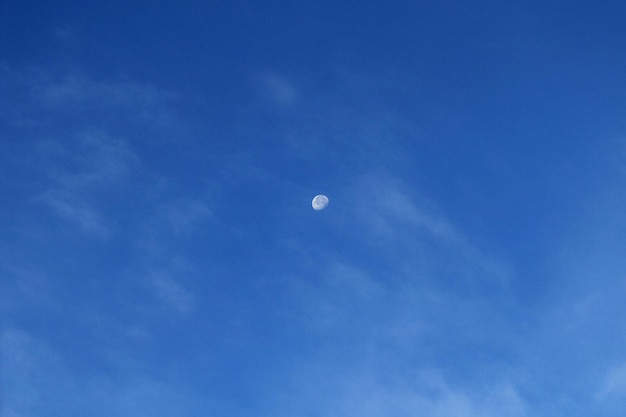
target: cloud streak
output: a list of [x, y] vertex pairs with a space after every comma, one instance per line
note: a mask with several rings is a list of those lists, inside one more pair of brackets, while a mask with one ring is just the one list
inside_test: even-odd
[[35, 415], [43, 417], [54, 416], [64, 412], [102, 416], [112, 415], [127, 416], [146, 414], [157, 416], [166, 416], [181, 413], [187, 415], [198, 407], [199, 400], [180, 386], [145, 375], [124, 375], [127, 371], [121, 370], [122, 375], [117, 375], [119, 379], [102, 376], [89, 376], [73, 373], [58, 353], [40, 340], [25, 332], [13, 327], [4, 327], [1, 334], [0, 345], [2, 356], [2, 371], [0, 375], [3, 388], [0, 393], [2, 400], [0, 407], [3, 416], [16, 417]]
[[[509, 320], [506, 314], [518, 304], [508, 287], [513, 274], [505, 262], [485, 255], [430, 202], [398, 178], [382, 174], [370, 174], [334, 191], [334, 204], [324, 219], [317, 221], [309, 239], [290, 246], [290, 250], [299, 250], [301, 274], [295, 272], [288, 279], [290, 291], [282, 307], [289, 309], [317, 351], [293, 366], [293, 386], [303, 388], [293, 393], [296, 404], [306, 404], [307, 411], [302, 412], [292, 403], [289, 408], [292, 415], [305, 414], [379, 415], [490, 416], [502, 415], [521, 416], [531, 415], [512, 371], [519, 326], [514, 316]], [[430, 372], [435, 375], [429, 384], [422, 380]]]
[[59, 143], [51, 143], [41, 148], [41, 157], [47, 170], [43, 172], [49, 182], [41, 196], [41, 200], [51, 207], [57, 214], [66, 220], [79, 226], [80, 229], [89, 234], [105, 237], [110, 233], [110, 226], [103, 203], [103, 196], [121, 188], [129, 181], [138, 159], [125, 142], [101, 133], [86, 133]]
[[257, 78], [258, 89], [262, 97], [276, 105], [285, 108], [292, 107], [297, 101], [299, 93], [294, 83], [293, 83], [285, 77], [273, 72], [265, 71], [267, 72], [260, 73]]
[[172, 278], [162, 274], [158, 274], [150, 281], [157, 295], [167, 308], [174, 310], [178, 314], [185, 315], [190, 313], [194, 304], [194, 299], [193, 294]]

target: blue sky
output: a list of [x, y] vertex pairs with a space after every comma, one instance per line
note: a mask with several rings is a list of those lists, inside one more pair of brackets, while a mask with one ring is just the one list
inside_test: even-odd
[[[621, 416], [626, 408], [626, 83], [626, 7], [620, 2], [541, 1], [511, 2], [277, 2], [127, 2], [5, 1], [0, 6], [0, 205], [1, 411], [7, 417], [78, 415], [105, 416], [375, 416]], [[325, 211], [312, 211], [311, 199], [322, 192], [331, 198]]]

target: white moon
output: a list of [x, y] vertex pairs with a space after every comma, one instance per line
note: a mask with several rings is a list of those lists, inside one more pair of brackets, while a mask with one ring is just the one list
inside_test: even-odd
[[317, 195], [313, 198], [312, 203], [312, 205], [313, 209], [317, 211], [325, 209], [328, 205], [329, 203], [329, 199], [327, 196], [323, 195]]

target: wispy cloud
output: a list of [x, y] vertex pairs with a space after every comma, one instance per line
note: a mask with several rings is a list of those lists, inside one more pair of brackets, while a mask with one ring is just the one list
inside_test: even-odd
[[[291, 309], [301, 326], [318, 341], [316, 347], [322, 352], [294, 365], [295, 385], [303, 385], [303, 391], [293, 395], [299, 404], [305, 403], [310, 414], [330, 414], [374, 416], [418, 415], [449, 416], [521, 416], [532, 415], [514, 378], [510, 378], [503, 364], [515, 355], [518, 327], [514, 316], [506, 317], [507, 309], [514, 309], [517, 302], [509, 287], [513, 273], [504, 260], [489, 256], [447, 218], [445, 211], [400, 178], [376, 172], [361, 177], [351, 183], [334, 187], [335, 202], [315, 225], [323, 229], [318, 235], [322, 242], [301, 242], [303, 265], [302, 279], [290, 279], [292, 301], [284, 307]], [[425, 369], [435, 369], [437, 376], [432, 383], [416, 381]], [[326, 246], [324, 234], [333, 235]]]
[[452, 388], [440, 380], [439, 385], [414, 389], [408, 387], [396, 389], [387, 387], [382, 383], [375, 384], [361, 383], [351, 389], [347, 397], [342, 399], [336, 412], [345, 415], [375, 416], [426, 415], [436, 417], [452, 417], [459, 416], [478, 417], [503, 416], [520, 417], [528, 415], [526, 411], [527, 406], [513, 387], [505, 384], [476, 388]]
[[[40, 105], [52, 112], [73, 111], [91, 118], [99, 112], [101, 117], [109, 117], [113, 115], [117, 115], [127, 120], [133, 120], [161, 126], [173, 122], [173, 115], [169, 104], [175, 98], [174, 94], [148, 85], [125, 81], [98, 81], [81, 74], [66, 75], [53, 77], [47, 74], [42, 76], [37, 86], [37, 90], [33, 89], [33, 98], [38, 101]], [[92, 119], [93, 124], [98, 120]]]
[[261, 96], [273, 104], [285, 108], [291, 107], [297, 100], [299, 94], [296, 85], [286, 77], [274, 72], [266, 71], [258, 74], [257, 79], [257, 87]]
[[150, 282], [157, 296], [161, 301], [165, 307], [172, 310], [178, 314], [184, 315], [189, 313], [193, 309], [195, 298], [191, 292], [183, 287], [183, 285], [171, 277], [160, 273], [150, 278]]
[[140, 160], [131, 143], [131, 137], [136, 143], [134, 130], [141, 126], [143, 132], [150, 132], [172, 121], [173, 113], [170, 106], [172, 94], [153, 87], [128, 81], [95, 80], [79, 73], [61, 75], [35, 68], [20, 70], [4, 65], [0, 69], [6, 80], [1, 84], [3, 100], [10, 100], [11, 104], [6, 106], [14, 114], [4, 115], [11, 140], [20, 145], [7, 147], [8, 154], [3, 156], [11, 170], [6, 172], [3, 181], [13, 187], [32, 190], [31, 197], [45, 204], [60, 217], [75, 225], [87, 234], [104, 237], [110, 235], [113, 224], [105, 207], [109, 201], [122, 196], [141, 168]]
[[[54, 398], [62, 393], [67, 387], [67, 379], [60, 377], [63, 371], [61, 361], [58, 355], [45, 345], [26, 333], [6, 326], [0, 329], [0, 352], [2, 356], [2, 371], [0, 375], [3, 388], [0, 392], [2, 396], [1, 409], [6, 415], [15, 416], [26, 416], [45, 412], [43, 407], [49, 402], [53, 408]], [[57, 384], [52, 383], [57, 380]]]
[[3, 416], [18, 417], [37, 415], [42, 417], [53, 416], [69, 412], [84, 415], [100, 416], [115, 415], [122, 416], [145, 415], [161, 416], [172, 415], [189, 415], [190, 411], [197, 408], [199, 399], [176, 384], [156, 379], [147, 375], [140, 375], [121, 367], [116, 377], [73, 372], [66, 359], [53, 348], [41, 340], [23, 331], [13, 327], [5, 327], [1, 330], [0, 341], [0, 351], [2, 359], [0, 376], [2, 384], [0, 410]]
[[101, 132], [93, 132], [78, 135], [74, 138], [68, 138], [64, 141], [44, 143], [39, 150], [41, 159], [44, 163], [41, 168], [48, 182], [41, 193], [40, 199], [55, 211], [61, 217], [77, 226], [86, 233], [101, 236], [109, 235], [110, 227], [100, 204], [103, 193], [114, 191], [128, 181], [138, 159], [125, 142], [111, 137]]
[[300, 370], [301, 374], [294, 378], [292, 388], [288, 390], [288, 399], [271, 405], [276, 409], [269, 411], [274, 415], [282, 416], [293, 415], [351, 415], [369, 417], [417, 416], [424, 415], [438, 417], [454, 417], [458, 416], [479, 417], [503, 416], [520, 417], [534, 415], [531, 407], [522, 397], [515, 386], [505, 381], [490, 381], [472, 385], [460, 384], [450, 385], [435, 369], [412, 369], [406, 371], [412, 378], [400, 380], [394, 375], [383, 371], [379, 373], [366, 367], [351, 371], [341, 367], [334, 371], [320, 367], [318, 363], [314, 370]]
[[356, 206], [362, 219], [370, 225], [372, 231], [381, 235], [380, 237], [393, 238], [400, 234], [405, 233], [408, 227], [414, 232], [428, 235], [446, 244], [456, 244], [459, 239], [458, 234], [445, 218], [435, 211], [432, 204], [418, 194], [418, 190], [408, 188], [400, 179], [387, 176], [383, 174], [364, 176], [357, 185], [354, 194], [358, 200]]
[[430, 274], [448, 276], [455, 275], [457, 284], [465, 281], [465, 285], [480, 287], [485, 284], [503, 292], [512, 278], [513, 272], [505, 261], [488, 256], [460, 230], [448, 220], [443, 210], [439, 208], [436, 203], [422, 195], [418, 187], [410, 186], [400, 178], [378, 173], [365, 175], [353, 186], [345, 191], [350, 202], [351, 215], [345, 221], [355, 234], [361, 237], [366, 244], [378, 249], [381, 260], [388, 259], [401, 264], [418, 275]]
[[622, 363], [609, 370], [604, 377], [602, 384], [597, 394], [598, 399], [602, 400], [606, 400], [618, 398], [622, 399], [626, 401], [626, 363]]
[[0, 63], [0, 74], [2, 78], [0, 85], [3, 94], [0, 98], [0, 104], [5, 100], [11, 105], [3, 106], [11, 113], [0, 116], [6, 119], [7, 125], [27, 129], [44, 127], [55, 128], [62, 126], [66, 129], [115, 127], [119, 123], [146, 123], [152, 126], [164, 127], [173, 124], [176, 119], [171, 104], [177, 98], [174, 93], [148, 85], [125, 80], [96, 80], [80, 72], [68, 73], [56, 73], [39, 67], [17, 68]]
[[197, 227], [202, 225], [205, 220], [210, 219], [213, 215], [207, 204], [199, 199], [194, 200], [187, 200], [169, 203], [163, 207], [160, 211], [165, 218], [171, 229], [176, 235], [193, 231]]
[[5, 317], [10, 317], [13, 313], [36, 306], [40, 308], [43, 306], [48, 307], [53, 304], [53, 298], [50, 293], [50, 285], [48, 273], [40, 268], [32, 265], [20, 265], [15, 260], [5, 256], [0, 256], [0, 272], [4, 278], [0, 282], [0, 311], [4, 312]]
[[111, 232], [103, 215], [75, 196], [69, 196], [63, 192], [55, 191], [50, 190], [42, 195], [42, 201], [49, 205], [54, 211], [54, 212], [67, 221], [76, 225], [84, 232], [90, 235], [105, 237]]

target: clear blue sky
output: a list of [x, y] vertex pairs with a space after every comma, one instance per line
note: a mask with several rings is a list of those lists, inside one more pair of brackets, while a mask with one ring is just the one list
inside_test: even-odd
[[[89, 416], [358, 417], [624, 416], [626, 400], [626, 4], [616, 1], [358, 1], [122, 1], [94, 2], [2, 0], [0, 10], [0, 214], [1, 414], [5, 417]], [[322, 192], [331, 198], [325, 211], [312, 211], [311, 199]]]

